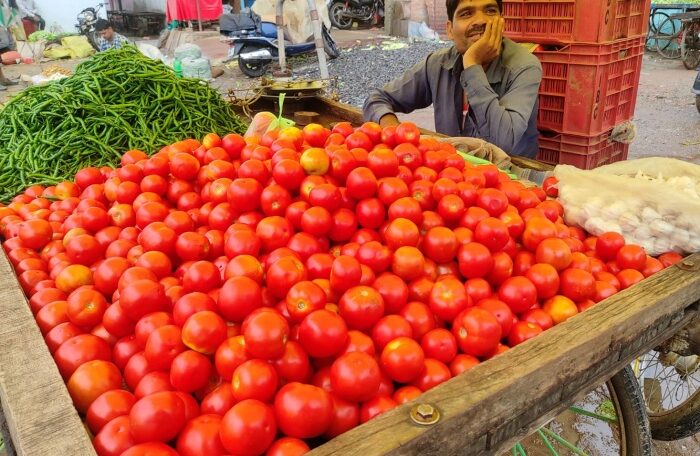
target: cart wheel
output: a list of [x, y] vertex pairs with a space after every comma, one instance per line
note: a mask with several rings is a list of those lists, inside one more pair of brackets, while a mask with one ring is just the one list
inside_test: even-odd
[[681, 53], [680, 44], [681, 46], [680, 37], [682, 30], [682, 23], [669, 17], [664, 20], [659, 26], [657, 32], [654, 36], [656, 49], [659, 54], [668, 59], [676, 59], [680, 57]]
[[[673, 352], [664, 354], [657, 351], [651, 351], [634, 362], [633, 367], [644, 397], [645, 406], [651, 427], [652, 437], [657, 440], [669, 441], [688, 437], [700, 431], [700, 357], [695, 355], [689, 356], [681, 356]], [[700, 112], [700, 95], [695, 102]]]
[[697, 68], [700, 63], [700, 38], [698, 35], [700, 32], [700, 24], [693, 22], [684, 28], [681, 39], [681, 58], [686, 69], [693, 70]]
[[647, 50], [654, 52], [657, 52], [657, 43], [655, 37], [659, 32], [659, 29], [656, 25], [656, 23], [662, 24], [669, 16], [665, 13], [661, 11], [656, 10], [653, 14], [650, 14], [649, 21], [649, 29], [647, 37], [646, 46]]
[[512, 455], [517, 456], [598, 455], [651, 456], [651, 443], [649, 427], [642, 396], [632, 368], [626, 367], [607, 382], [588, 394], [582, 401], [563, 413], [518, 444], [512, 450]]
[[335, 41], [334, 41], [324, 24], [322, 27], [322, 36], [324, 47], [325, 52], [329, 59], [333, 59], [337, 58], [340, 54], [340, 50]]

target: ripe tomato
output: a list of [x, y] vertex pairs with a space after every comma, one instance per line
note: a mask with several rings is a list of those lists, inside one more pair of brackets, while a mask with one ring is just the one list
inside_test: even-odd
[[332, 363], [330, 374], [331, 382], [333, 393], [342, 399], [353, 402], [360, 402], [368, 400], [376, 395], [379, 389], [381, 378], [380, 370], [378, 365], [373, 356], [360, 352], [351, 352], [340, 356]]
[[82, 287], [71, 292], [67, 299], [68, 304], [67, 315], [71, 322], [83, 330], [88, 331], [101, 322], [108, 305], [103, 295], [91, 287]]
[[184, 392], [193, 392], [199, 390], [207, 385], [211, 374], [212, 368], [210, 360], [204, 355], [193, 350], [186, 350], [175, 357], [172, 362], [170, 369], [170, 382], [176, 390]]
[[163, 391], [146, 396], [138, 400], [133, 406], [129, 414], [131, 433], [136, 442], [151, 442], [155, 441], [166, 442], [176, 437], [186, 422], [185, 404], [177, 393], [169, 391]]
[[334, 409], [332, 397], [329, 393], [316, 386], [292, 382], [282, 387], [275, 398], [274, 405], [275, 414], [279, 428], [287, 436], [303, 439], [315, 437], [323, 434], [330, 427]]
[[227, 453], [219, 436], [222, 420], [222, 416], [211, 414], [204, 414], [187, 422], [179, 434], [176, 445], [177, 451], [180, 456], [197, 456], [203, 454], [214, 456], [223, 456]]
[[541, 241], [536, 249], [535, 256], [537, 262], [552, 265], [558, 272], [568, 268], [572, 261], [572, 255], [570, 247], [564, 240], [556, 238], [549, 238]]
[[94, 400], [87, 410], [86, 417], [86, 422], [91, 431], [95, 434], [99, 433], [110, 421], [120, 416], [127, 416], [136, 400], [133, 394], [127, 391], [119, 389], [106, 391]]
[[232, 388], [233, 398], [239, 402], [246, 399], [255, 399], [267, 403], [271, 402], [274, 397], [278, 387], [279, 382], [277, 372], [273, 366], [267, 362], [260, 360], [248, 360], [237, 367], [234, 372], [232, 378]]
[[498, 320], [489, 312], [480, 308], [470, 308], [461, 312], [454, 321], [452, 328], [452, 332], [455, 337], [460, 348], [463, 353], [475, 356], [487, 356], [491, 354], [495, 351], [502, 334], [502, 328]]
[[476, 202], [477, 206], [487, 211], [492, 217], [496, 217], [506, 210], [509, 203], [508, 199], [504, 193], [494, 188], [486, 188], [478, 194]]
[[595, 292], [591, 300], [596, 303], [601, 301], [611, 296], [619, 291], [617, 287], [612, 284], [612, 283], [604, 281], [596, 280], [595, 285]]
[[512, 328], [508, 338], [508, 342], [511, 347], [515, 346], [542, 333], [543, 330], [541, 326], [527, 321], [518, 321]]
[[662, 254], [657, 258], [660, 260], [664, 267], [668, 267], [682, 260], [683, 258], [681, 255], [675, 252], [670, 252]]
[[155, 329], [148, 337], [144, 350], [144, 355], [150, 368], [161, 370], [168, 370], [174, 358], [179, 354], [186, 350], [186, 348], [182, 341], [180, 328], [174, 325], [166, 325]]
[[146, 314], [168, 309], [169, 305], [169, 301], [161, 284], [150, 280], [136, 280], [123, 288], [120, 293], [119, 302], [125, 314], [133, 321], [137, 321]]
[[423, 349], [425, 357], [435, 359], [446, 364], [451, 362], [457, 354], [457, 343], [455, 338], [451, 332], [443, 328], [436, 328], [426, 333], [421, 340], [421, 348]]
[[470, 300], [465, 288], [461, 282], [455, 278], [451, 277], [447, 277], [436, 282], [431, 291], [430, 296], [429, 305], [432, 312], [438, 317], [445, 321], [452, 322], [457, 315], [463, 310], [473, 304]]
[[646, 259], [647, 257], [645, 251], [640, 246], [634, 245], [624, 245], [618, 250], [615, 258], [618, 266], [623, 270], [626, 269], [634, 269], [638, 271], [642, 271], [646, 264]]
[[451, 377], [451, 372], [447, 365], [437, 360], [429, 358], [426, 358], [424, 362], [424, 367], [419, 376], [412, 382], [412, 386], [414, 386], [425, 392], [426, 391], [450, 379]]
[[273, 360], [281, 357], [284, 353], [289, 334], [289, 326], [286, 319], [276, 311], [272, 310], [260, 309], [260, 310], [248, 316], [243, 323], [243, 335], [245, 342], [245, 347], [249, 354], [257, 358], [269, 360]]
[[382, 351], [380, 361], [382, 369], [392, 380], [403, 383], [407, 383], [415, 379], [421, 372], [423, 368], [424, 354], [423, 350], [419, 344], [414, 340], [408, 337], [398, 337], [387, 344]]
[[579, 302], [591, 298], [595, 292], [595, 278], [590, 272], [579, 269], [565, 269], [560, 275], [560, 293], [569, 298], [575, 302]]
[[550, 264], [542, 263], [538, 263], [529, 268], [525, 275], [535, 286], [537, 290], [537, 296], [541, 299], [546, 299], [555, 295], [559, 289], [560, 281], [558, 271]]
[[274, 442], [269, 448], [265, 456], [300, 456], [305, 454], [310, 451], [309, 446], [302, 440], [294, 438], [284, 437]]
[[297, 258], [292, 256], [286, 256], [278, 259], [267, 268], [266, 275], [266, 282], [268, 291], [275, 297], [281, 299], [285, 298], [289, 290], [295, 283], [306, 280], [306, 270], [303, 263]]
[[380, 227], [384, 221], [386, 212], [385, 207], [379, 199], [375, 198], [367, 198], [358, 202], [355, 208], [355, 212], [359, 225], [365, 228], [372, 229], [376, 229]]
[[402, 246], [395, 251], [392, 258], [392, 272], [406, 281], [417, 279], [423, 274], [425, 263], [425, 259], [422, 253], [418, 248], [410, 246]]
[[387, 247], [392, 250], [395, 250], [403, 246], [408, 246], [417, 247], [420, 237], [420, 233], [416, 224], [409, 220], [404, 218], [396, 218], [389, 223], [384, 231], [384, 235]]
[[578, 313], [578, 309], [574, 301], [565, 296], [557, 295], [545, 301], [543, 305], [543, 310], [550, 315], [555, 325], [561, 323], [571, 317]]
[[522, 236], [522, 242], [523, 246], [532, 252], [535, 252], [540, 242], [548, 238], [556, 237], [556, 227], [554, 223], [543, 217], [534, 217], [526, 221], [525, 229]]
[[507, 304], [515, 314], [519, 314], [524, 312], [531, 308], [537, 301], [537, 289], [531, 280], [522, 276], [516, 276], [508, 279], [499, 287], [498, 294], [499, 299]]
[[483, 277], [489, 273], [493, 267], [493, 258], [488, 248], [482, 244], [475, 242], [470, 242], [459, 247], [457, 255], [460, 273], [465, 277], [469, 279]]
[[101, 395], [107, 391], [119, 389], [122, 383], [122, 376], [118, 369], [113, 363], [102, 360], [93, 360], [80, 365], [72, 374], [66, 385], [76, 408], [80, 413], [85, 413], [93, 402]]
[[111, 361], [111, 351], [109, 345], [103, 340], [91, 334], [80, 334], [66, 341], [58, 348], [54, 354], [54, 359], [62, 376], [68, 380], [79, 366], [90, 361], [97, 360]]
[[346, 291], [339, 300], [338, 304], [340, 315], [351, 329], [365, 330], [371, 328], [383, 316], [385, 311], [383, 298], [376, 289], [366, 286], [356, 286]]
[[625, 245], [624, 237], [618, 233], [614, 232], [607, 232], [601, 234], [597, 239], [595, 245], [595, 251], [597, 256], [604, 261], [609, 261], [615, 259], [619, 250]]
[[104, 426], [95, 437], [92, 442], [97, 453], [101, 456], [119, 456], [136, 444], [131, 434], [130, 422], [128, 415], [116, 417]]
[[29, 248], [39, 251], [52, 240], [53, 232], [51, 225], [48, 221], [39, 219], [23, 221], [19, 228], [19, 237], [23, 245]]
[[311, 375], [311, 367], [308, 356], [301, 344], [295, 341], [288, 341], [285, 347], [285, 352], [281, 357], [274, 361], [274, 366], [282, 382], [286, 383], [291, 382], [298, 382], [307, 383]]
[[215, 365], [217, 372], [225, 381], [230, 382], [234, 371], [241, 364], [250, 358], [246, 350], [244, 337], [241, 335], [238, 336], [230, 337], [220, 345], [215, 354]]
[[62, 269], [55, 279], [56, 288], [69, 295], [73, 290], [85, 285], [91, 285], [93, 282], [93, 273], [89, 268], [83, 265], [75, 264], [71, 264]]
[[313, 312], [303, 319], [299, 327], [298, 340], [301, 345], [310, 356], [316, 358], [327, 358], [336, 355], [342, 351], [348, 339], [348, 330], [346, 324], [347, 320], [335, 313], [325, 309], [321, 309]]
[[254, 310], [262, 306], [262, 289], [258, 283], [249, 277], [240, 276], [228, 279], [221, 288], [218, 299], [218, 309], [222, 316], [230, 321], [237, 322], [241, 322]]
[[622, 269], [617, 275], [620, 285], [620, 290], [623, 290], [643, 280], [644, 279], [644, 275], [636, 269]]
[[412, 337], [413, 331], [411, 326], [406, 319], [398, 315], [388, 315], [383, 317], [373, 326], [371, 335], [374, 344], [380, 351], [392, 340], [401, 336]]
[[227, 333], [227, 326], [224, 320], [215, 312], [209, 310], [205, 310], [193, 314], [186, 320], [182, 327], [182, 340], [185, 345], [195, 351], [206, 354], [213, 354], [220, 345], [226, 339]]
[[435, 316], [427, 305], [422, 302], [415, 302], [410, 302], [401, 309], [400, 314], [402, 316], [409, 322], [413, 330], [413, 336], [416, 340], [420, 340], [427, 332], [435, 328], [437, 324]]
[[493, 315], [498, 321], [501, 326], [502, 332], [501, 330], [502, 338], [507, 336], [512, 328], [515, 317], [511, 309], [503, 302], [496, 299], [488, 298], [481, 301], [477, 305], [478, 307], [487, 311]]
[[447, 263], [453, 260], [457, 252], [459, 246], [456, 234], [451, 230], [445, 227], [438, 226], [430, 229], [425, 234], [422, 240], [421, 248], [427, 257], [439, 264]]

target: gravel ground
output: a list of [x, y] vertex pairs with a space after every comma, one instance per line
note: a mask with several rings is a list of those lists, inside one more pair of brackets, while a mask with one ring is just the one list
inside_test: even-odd
[[[428, 54], [436, 50], [450, 46], [449, 42], [423, 41], [413, 41], [393, 39], [376, 44], [362, 45], [342, 50], [341, 55], [336, 59], [329, 61], [329, 73], [332, 78], [338, 78], [338, 90], [340, 101], [357, 107], [361, 107], [370, 89], [380, 87], [401, 75], [407, 69], [426, 58]], [[298, 60], [292, 62], [296, 63], [295, 75], [304, 78], [320, 77], [315, 58], [307, 61]], [[406, 46], [399, 49], [391, 49], [402, 45]]]

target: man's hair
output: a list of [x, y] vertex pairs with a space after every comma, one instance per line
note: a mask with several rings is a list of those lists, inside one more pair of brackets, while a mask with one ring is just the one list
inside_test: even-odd
[[[448, 18], [449, 21], [452, 21], [457, 8], [461, 0], [446, 0], [446, 6]], [[502, 5], [502, 0], [495, 0], [501, 13], [503, 12]]]
[[112, 25], [109, 20], [102, 19], [98, 19], [95, 24], [95, 30], [99, 32], [107, 29], [111, 27], [112, 27]]

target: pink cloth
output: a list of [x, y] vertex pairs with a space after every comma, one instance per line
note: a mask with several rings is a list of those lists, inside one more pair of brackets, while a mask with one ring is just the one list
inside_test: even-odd
[[166, 9], [166, 19], [168, 23], [174, 20], [183, 21], [196, 20], [198, 19], [196, 2], [199, 2], [200, 15], [201, 21], [214, 21], [219, 19], [223, 12], [222, 4], [221, 0], [167, 0]]

